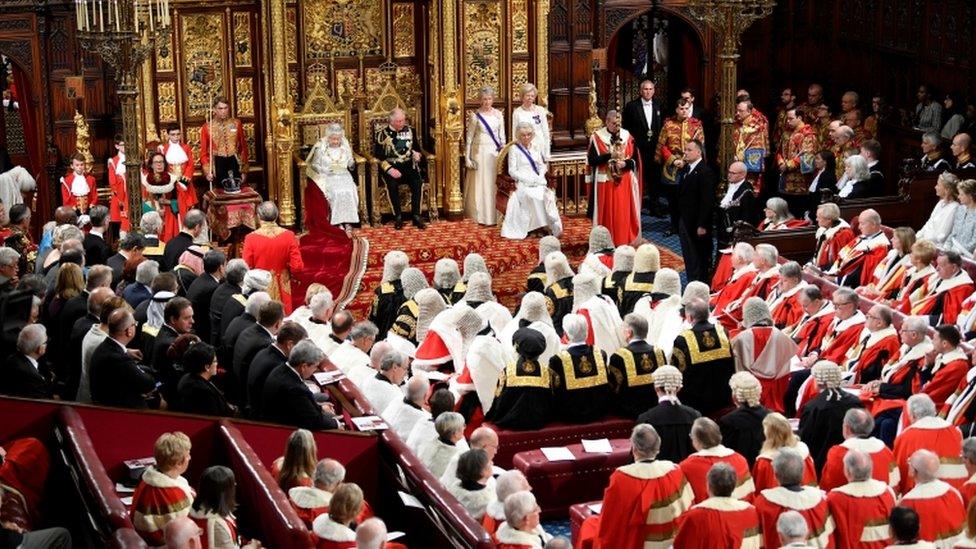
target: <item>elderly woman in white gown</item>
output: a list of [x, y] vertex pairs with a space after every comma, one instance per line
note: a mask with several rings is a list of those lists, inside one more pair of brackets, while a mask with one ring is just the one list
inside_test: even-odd
[[512, 134], [515, 139], [518, 126], [524, 123], [530, 124], [534, 130], [534, 136], [532, 142], [532, 147], [539, 151], [544, 161], [549, 162], [551, 150], [551, 139], [548, 122], [548, 111], [540, 105], [536, 104], [538, 96], [538, 90], [533, 84], [527, 83], [522, 85], [520, 92], [521, 105], [512, 109]]
[[533, 126], [528, 123], [521, 123], [516, 127], [515, 136], [517, 141], [508, 151], [508, 173], [516, 182], [516, 188], [509, 198], [501, 231], [501, 237], [513, 239], [523, 239], [532, 231], [546, 227], [555, 236], [560, 236], [562, 232], [562, 224], [555, 198], [555, 192], [549, 188], [545, 175], [548, 168], [540, 152], [531, 146], [534, 134]]
[[308, 176], [322, 192], [329, 204], [331, 224], [342, 226], [347, 229], [349, 225], [359, 223], [358, 208], [359, 201], [357, 187], [350, 170], [356, 164], [349, 142], [345, 137], [341, 125], [331, 124], [327, 127], [325, 136], [314, 145], [307, 159]]

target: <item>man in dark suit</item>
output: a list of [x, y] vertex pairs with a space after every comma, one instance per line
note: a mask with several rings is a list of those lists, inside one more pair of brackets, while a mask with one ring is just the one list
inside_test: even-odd
[[147, 409], [147, 395], [155, 389], [155, 379], [138, 365], [125, 346], [135, 337], [137, 323], [132, 314], [124, 309], [117, 309], [108, 317], [109, 335], [94, 351], [91, 360], [90, 382], [93, 402], [102, 405], [138, 409]]
[[728, 166], [728, 186], [725, 194], [719, 203], [716, 222], [717, 238], [720, 248], [727, 246], [731, 243], [733, 229], [736, 222], [741, 221], [753, 224], [756, 220], [756, 200], [755, 191], [747, 177], [747, 166], [742, 162], [734, 162]]
[[170, 270], [179, 264], [179, 258], [193, 243], [195, 238], [199, 236], [203, 230], [206, 217], [203, 211], [196, 209], [189, 210], [183, 220], [183, 228], [179, 234], [166, 243], [164, 251], [162, 269], [165, 270]]
[[166, 401], [172, 403], [176, 402], [178, 384], [183, 374], [182, 368], [178, 369], [168, 354], [169, 347], [180, 335], [191, 333], [193, 322], [193, 312], [191, 302], [185, 298], [175, 297], [167, 302], [163, 311], [164, 323], [160, 328], [154, 340], [151, 356], [149, 360], [161, 383], [160, 392]]
[[678, 188], [679, 216], [679, 235], [688, 281], [698, 280], [708, 283], [712, 248], [712, 215], [715, 199], [716, 175], [704, 161], [702, 143], [696, 140], [687, 142], [684, 148], [685, 158], [676, 162], [681, 162]]
[[42, 324], [29, 324], [22, 329], [17, 339], [17, 352], [9, 357], [1, 370], [0, 379], [0, 394], [27, 398], [46, 399], [52, 398], [52, 390], [49, 382], [39, 370], [39, 360], [45, 353], [47, 342], [46, 330]]
[[248, 416], [256, 419], [263, 417], [262, 402], [264, 385], [271, 372], [279, 366], [285, 365], [292, 350], [297, 343], [308, 337], [306, 331], [302, 326], [295, 322], [288, 321], [283, 323], [277, 334], [275, 344], [265, 348], [257, 353], [251, 362], [246, 383], [247, 397], [250, 408], [248, 412]]
[[227, 263], [225, 271], [225, 279], [214, 289], [209, 305], [210, 343], [218, 348], [223, 334], [219, 332], [223, 308], [227, 301], [235, 295], [243, 293], [241, 285], [248, 270], [247, 263], [242, 259], [233, 259]]
[[142, 237], [138, 232], [130, 232], [120, 239], [118, 252], [108, 257], [105, 263], [112, 269], [112, 280], [111, 285], [114, 289], [118, 283], [122, 278], [124, 266], [126, 261], [131, 258], [137, 258], [142, 255], [144, 244]]
[[90, 208], [89, 213], [91, 225], [91, 229], [88, 234], [84, 237], [83, 244], [86, 260], [86, 265], [94, 265], [105, 264], [106, 260], [112, 255], [112, 249], [105, 240], [105, 232], [108, 226], [108, 219], [109, 211], [107, 207], [102, 205], [97, 205]]
[[194, 280], [188, 289], [186, 297], [190, 300], [194, 310], [194, 324], [197, 335], [205, 342], [211, 342], [210, 307], [212, 297], [224, 276], [224, 268], [227, 262], [225, 253], [212, 249], [204, 254], [204, 272]]
[[887, 195], [886, 182], [880, 163], [881, 145], [876, 139], [868, 139], [860, 144], [860, 155], [866, 160], [870, 174], [870, 180], [868, 192], [870, 197], [879, 197]]
[[337, 429], [339, 425], [332, 405], [318, 403], [305, 383], [326, 358], [325, 353], [309, 340], [303, 340], [296, 344], [289, 355], [288, 363], [276, 367], [267, 377], [262, 392], [262, 407], [266, 420], [286, 425], [313, 430]]
[[[221, 345], [226, 348], [230, 344], [232, 349], [231, 337], [232, 333], [231, 327], [235, 320], [245, 313], [247, 298], [257, 291], [266, 291], [271, 284], [272, 276], [270, 272], [262, 269], [250, 269], [245, 276], [241, 289], [241, 294], [236, 294], [224, 304], [218, 333], [222, 334]], [[243, 329], [239, 327], [237, 334]]]
[[159, 235], [163, 228], [163, 220], [159, 213], [155, 211], [151, 211], [143, 214], [140, 220], [139, 227], [142, 234], [143, 243], [144, 247], [143, 252], [143, 257], [157, 262], [163, 271], [164, 258], [164, 249], [165, 243], [160, 240]]
[[643, 166], [642, 174], [644, 191], [648, 199], [651, 213], [655, 214], [664, 212], [659, 203], [660, 190], [656, 181], [660, 174], [660, 167], [653, 163], [654, 154], [663, 120], [660, 103], [654, 99], [655, 85], [652, 80], [648, 79], [641, 82], [639, 91], [640, 97], [627, 103], [624, 108], [622, 126], [634, 137]]
[[270, 296], [265, 292], [255, 292], [245, 300], [241, 294], [236, 294], [227, 303], [238, 303], [238, 299], [244, 301], [243, 312], [232, 319], [227, 329], [223, 334], [222, 341], [217, 353], [219, 363], [228, 368], [232, 366], [236, 345], [242, 332], [257, 324], [257, 316], [262, 306], [270, 301]]
[[68, 357], [70, 361], [68, 378], [63, 393], [66, 399], [74, 400], [81, 380], [82, 352], [82, 346], [84, 338], [94, 325], [100, 324], [100, 316], [103, 303], [108, 299], [115, 296], [114, 292], [108, 287], [97, 287], [90, 292], [87, 302], [87, 309], [85, 315], [75, 321], [70, 330], [67, 341]]
[[241, 333], [234, 348], [233, 361], [233, 370], [237, 389], [241, 397], [242, 403], [246, 404], [246, 382], [248, 378], [248, 370], [255, 355], [272, 344], [277, 333], [281, 327], [284, 317], [283, 305], [276, 301], [269, 301], [259, 309], [257, 317], [257, 324], [248, 328]]

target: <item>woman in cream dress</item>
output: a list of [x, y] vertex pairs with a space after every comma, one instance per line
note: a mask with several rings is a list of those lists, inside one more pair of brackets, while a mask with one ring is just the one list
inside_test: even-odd
[[513, 239], [523, 239], [532, 231], [546, 227], [556, 238], [562, 234], [562, 225], [553, 190], [549, 188], [545, 175], [547, 170], [547, 166], [539, 151], [532, 147], [534, 132], [532, 124], [523, 122], [516, 127], [515, 134], [517, 141], [509, 150], [507, 159], [509, 174], [516, 182], [516, 188], [509, 198], [501, 230], [501, 237]]
[[[327, 128], [325, 136], [314, 145], [307, 159], [307, 172], [309, 177], [328, 202], [330, 213], [330, 223], [349, 230], [349, 225], [359, 223], [358, 208], [359, 201], [357, 187], [350, 170], [355, 164], [353, 153], [340, 125], [331, 123]], [[312, 210], [307, 211], [309, 228], [320, 221]]]
[[498, 153], [505, 144], [504, 119], [503, 114], [492, 106], [494, 99], [494, 91], [487, 87], [480, 91], [481, 107], [471, 115], [468, 124], [465, 158], [467, 167], [464, 190], [466, 212], [468, 217], [483, 225], [496, 225], [495, 197], [496, 193], [496, 176], [495, 163]]
[[551, 139], [548, 122], [548, 111], [543, 107], [535, 104], [538, 94], [537, 88], [532, 83], [526, 83], [521, 88], [521, 105], [512, 110], [512, 133], [514, 138], [516, 128], [523, 123], [528, 123], [533, 127], [534, 136], [531, 146], [541, 154], [543, 161], [549, 162], [551, 150]]

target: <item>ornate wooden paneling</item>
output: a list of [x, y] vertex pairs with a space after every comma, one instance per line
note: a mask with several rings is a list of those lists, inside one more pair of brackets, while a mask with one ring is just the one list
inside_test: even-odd
[[588, 116], [589, 82], [592, 72], [592, 54], [597, 16], [594, 16], [596, 0], [552, 0], [549, 19], [549, 108], [553, 114], [553, 138], [556, 147], [582, 146], [588, 138], [585, 134], [584, 125]]
[[464, 29], [463, 55], [465, 100], [469, 102], [477, 102], [480, 88], [488, 87], [497, 90], [502, 79], [503, 17], [502, 13], [503, 3], [498, 0], [469, 0], [464, 3], [463, 15]]

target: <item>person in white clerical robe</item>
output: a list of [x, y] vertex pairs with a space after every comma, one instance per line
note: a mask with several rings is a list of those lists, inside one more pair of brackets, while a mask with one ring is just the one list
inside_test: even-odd
[[346, 374], [348, 379], [360, 389], [368, 378], [375, 377], [382, 359], [394, 346], [388, 341], [384, 340], [374, 344], [369, 354], [369, 361], [365, 363], [356, 363], [351, 366]]
[[389, 404], [404, 397], [404, 393], [400, 387], [405, 379], [409, 368], [409, 358], [398, 351], [390, 351], [380, 362], [379, 370], [374, 377], [366, 379], [360, 387], [361, 391], [377, 413], [384, 411]]
[[525, 239], [529, 232], [546, 227], [555, 237], [561, 236], [563, 228], [556, 201], [555, 191], [549, 188], [545, 175], [547, 171], [547, 164], [537, 149], [532, 148], [533, 126], [524, 122], [516, 127], [517, 142], [508, 150], [508, 166], [509, 174], [516, 182], [516, 189], [509, 197], [501, 230], [501, 237], [513, 239]]
[[660, 349], [669, 361], [673, 349], [674, 341], [683, 329], [682, 307], [680, 291], [680, 278], [677, 272], [669, 268], [662, 268], [655, 273], [653, 281], [653, 294], [640, 298], [635, 305], [634, 313], [644, 316], [648, 322], [648, 334], [646, 339], [655, 349]]
[[370, 357], [367, 353], [372, 347], [378, 332], [377, 326], [369, 321], [360, 321], [353, 325], [346, 340], [333, 349], [327, 356], [331, 362], [348, 376], [354, 366], [370, 365]]
[[424, 407], [424, 402], [430, 387], [428, 379], [422, 372], [418, 372], [408, 381], [406, 396], [400, 400], [394, 400], [381, 412], [381, 416], [389, 426], [402, 440], [406, 440], [417, 423], [431, 418], [431, 414]]
[[582, 315], [586, 318], [589, 329], [586, 343], [594, 346], [610, 356], [627, 343], [620, 336], [622, 321], [619, 312], [606, 296], [601, 295], [602, 279], [587, 271], [582, 271], [573, 277], [573, 312]]
[[350, 171], [355, 165], [355, 159], [350, 145], [344, 134], [342, 127], [338, 124], [330, 124], [327, 128], [325, 134], [312, 148], [306, 161], [308, 177], [312, 180], [325, 197], [329, 204], [331, 224], [343, 226], [359, 223], [358, 207], [359, 201], [357, 186]]
[[467, 445], [462, 446], [458, 443], [463, 440], [465, 423], [462, 415], [455, 412], [446, 412], [439, 415], [434, 422], [435, 432], [433, 438], [429, 438], [420, 442], [416, 452], [417, 458], [431, 473], [436, 478], [441, 478], [448, 464], [455, 455], [467, 450]]

